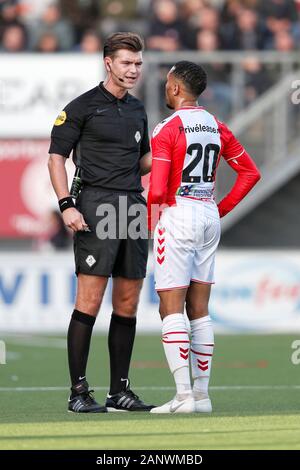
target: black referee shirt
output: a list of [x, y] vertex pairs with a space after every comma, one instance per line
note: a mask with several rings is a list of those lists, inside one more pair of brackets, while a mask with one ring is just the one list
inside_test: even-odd
[[102, 81], [100, 85], [79, 96], [67, 105], [57, 118], [52, 130], [49, 152], [68, 157], [73, 149], [73, 162], [81, 167], [82, 180], [86, 184], [110, 190], [116, 190], [142, 192], [139, 159], [150, 150], [148, 133], [147, 116], [143, 105], [139, 100], [128, 93], [121, 99], [117, 98], [104, 88]]

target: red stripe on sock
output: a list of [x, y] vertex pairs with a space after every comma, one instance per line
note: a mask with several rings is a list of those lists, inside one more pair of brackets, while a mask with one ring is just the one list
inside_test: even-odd
[[213, 356], [213, 354], [204, 353], [195, 351], [196, 350], [191, 349], [191, 353], [192, 352], [195, 354], [205, 356]]
[[188, 334], [187, 331], [180, 331], [178, 332], [168, 332], [163, 334], [163, 336], [175, 334], [186, 334], [186, 335]]
[[183, 343], [190, 343], [190, 342], [189, 340], [185, 341], [167, 341], [163, 339], [162, 338], [162, 342], [167, 343], [180, 343], [178, 344]]

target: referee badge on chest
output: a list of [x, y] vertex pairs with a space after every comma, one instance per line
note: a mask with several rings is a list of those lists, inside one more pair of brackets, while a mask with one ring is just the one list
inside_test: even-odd
[[86, 258], [85, 262], [86, 260], [86, 263], [90, 266], [88, 267], [92, 267], [96, 262], [95, 258], [91, 255], [90, 255]]
[[141, 135], [139, 131], [138, 130], [135, 134], [135, 139], [138, 144], [141, 139]]

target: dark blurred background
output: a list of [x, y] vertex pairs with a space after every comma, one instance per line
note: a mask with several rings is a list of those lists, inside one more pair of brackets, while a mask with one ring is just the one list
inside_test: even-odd
[[[149, 118], [150, 133], [159, 121], [169, 113], [164, 103], [164, 84], [167, 72], [176, 61], [186, 59], [202, 64], [208, 73], [209, 84], [199, 103], [228, 124], [247, 149], [261, 170], [262, 179], [247, 198], [231, 213], [222, 220], [222, 236], [219, 253], [221, 257], [231, 250], [232, 258], [250, 249], [247, 259], [258, 263], [245, 274], [243, 258], [237, 258], [243, 272], [234, 282], [242, 288], [240, 293], [247, 305], [259, 296], [260, 289], [270, 297], [266, 316], [277, 307], [294, 314], [300, 307], [300, 233], [299, 212], [300, 190], [300, 107], [300, 20], [300, 0], [28, 0], [0, 0], [0, 295], [4, 308], [15, 302], [23, 281], [19, 279], [19, 264], [36, 266], [33, 270], [39, 277], [35, 281], [37, 311], [41, 302], [51, 303], [47, 280], [42, 274], [49, 264], [42, 257], [57, 251], [57, 270], [62, 269], [66, 259], [72, 265], [72, 253], [62, 254], [72, 248], [72, 237], [62, 223], [47, 171], [49, 136], [55, 117], [69, 101], [98, 83], [104, 76], [102, 65], [102, 43], [107, 34], [118, 31], [136, 31], [144, 37], [146, 45], [142, 79], [134, 93], [144, 101]], [[232, 186], [235, 176], [222, 160], [217, 174], [216, 199], [220, 199]], [[231, 285], [232, 290], [220, 290], [221, 305], [237, 293]], [[75, 169], [70, 158], [67, 165], [70, 182]], [[285, 252], [289, 258], [281, 262], [284, 269], [281, 275], [277, 268]], [[239, 296], [235, 305], [227, 308], [239, 310]], [[156, 300], [149, 284], [151, 302]], [[144, 178], [145, 196], [149, 178]], [[248, 299], [246, 289], [250, 284], [252, 289]], [[71, 284], [70, 299], [75, 292]], [[21, 309], [15, 305], [17, 316]]]

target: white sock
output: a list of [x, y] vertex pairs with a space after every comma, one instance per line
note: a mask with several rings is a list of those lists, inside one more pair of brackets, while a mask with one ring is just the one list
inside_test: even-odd
[[193, 390], [197, 395], [198, 398], [204, 398], [208, 396], [208, 388], [210, 376], [214, 344], [214, 337], [211, 319], [208, 315], [199, 319], [190, 321], [191, 329], [191, 354], [192, 376], [194, 380]]
[[177, 313], [175, 314], [171, 314], [165, 317], [162, 323], [162, 339], [165, 353], [168, 364], [175, 381], [177, 393], [179, 394], [191, 392], [191, 386], [189, 366], [189, 360], [190, 342], [186, 323], [182, 313]]

